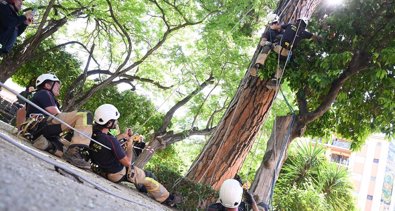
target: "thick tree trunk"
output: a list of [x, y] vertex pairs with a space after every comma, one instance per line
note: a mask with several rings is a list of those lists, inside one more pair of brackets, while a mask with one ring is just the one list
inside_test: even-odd
[[255, 179], [250, 189], [253, 194], [259, 196], [257, 202], [263, 202], [267, 204], [269, 203], [271, 192], [271, 188], [277, 179], [278, 179], [279, 173], [285, 160], [286, 160], [288, 147], [294, 137], [292, 134], [297, 126], [295, 120], [292, 116], [282, 116], [276, 118], [276, 121], [272, 131], [271, 137], [267, 143], [266, 151], [262, 162], [256, 174]]
[[[269, 90], [265, 87], [267, 81], [263, 81], [257, 78], [251, 77], [248, 72], [242, 81], [236, 94], [220, 123], [217, 130], [209, 140], [204, 149], [191, 167], [187, 177], [196, 182], [201, 182], [213, 186], [213, 188], [218, 189], [224, 180], [229, 178], [233, 178], [241, 167], [256, 138], [257, 133], [262, 125], [275, 97], [275, 91]], [[281, 20], [286, 23], [296, 20], [299, 17], [310, 17], [321, 0], [281, 0], [276, 11], [280, 16]], [[251, 63], [254, 64], [260, 49], [258, 45]]]
[[25, 61], [24, 61], [20, 59], [14, 60], [15, 56], [13, 59], [11, 56], [8, 55], [3, 58], [3, 59], [0, 63], [0, 68], [1, 72], [0, 77], [0, 82], [4, 83], [7, 79], [11, 77], [12, 75]]
[[209, 140], [199, 158], [192, 167], [187, 177], [194, 181], [212, 185], [217, 190], [224, 180], [228, 178], [232, 178], [238, 171], [251, 148], [258, 132], [274, 99], [275, 91], [269, 90], [265, 87], [266, 82], [259, 79], [250, 77], [243, 80], [241, 87], [238, 92], [213, 135]]

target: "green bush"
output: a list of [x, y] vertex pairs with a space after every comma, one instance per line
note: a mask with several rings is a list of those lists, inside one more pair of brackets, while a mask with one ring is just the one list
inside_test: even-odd
[[197, 184], [187, 179], [182, 177], [179, 173], [170, 167], [166, 165], [162, 165], [152, 165], [146, 169], [153, 172], [157, 176], [159, 181], [171, 192], [176, 194], [182, 197], [183, 201], [177, 208], [181, 210], [202, 210], [206, 208], [208, 204], [213, 202], [218, 196], [217, 192], [211, 188], [211, 186], [201, 184]]

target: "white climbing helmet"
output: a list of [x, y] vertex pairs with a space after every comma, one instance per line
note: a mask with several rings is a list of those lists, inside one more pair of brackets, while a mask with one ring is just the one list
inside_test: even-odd
[[103, 104], [96, 109], [94, 115], [94, 119], [95, 123], [101, 125], [105, 125], [108, 121], [113, 120], [117, 120], [120, 116], [120, 114], [118, 110], [114, 105], [110, 104]]
[[268, 22], [268, 24], [272, 24], [274, 22], [279, 22], [279, 16], [275, 14], [270, 14], [267, 16]]
[[296, 20], [301, 20], [307, 25], [308, 25], [309, 19], [310, 18], [304, 16], [299, 18]]
[[43, 82], [47, 81], [60, 82], [60, 81], [57, 77], [57, 76], [51, 73], [45, 73], [47, 74], [43, 74], [39, 76], [36, 80], [36, 87], [37, 87], [43, 83]]
[[229, 208], [236, 208], [240, 205], [242, 197], [243, 191], [243, 190], [240, 184], [237, 180], [233, 179], [226, 179], [221, 186], [219, 193], [219, 196], [220, 202], [224, 207]]

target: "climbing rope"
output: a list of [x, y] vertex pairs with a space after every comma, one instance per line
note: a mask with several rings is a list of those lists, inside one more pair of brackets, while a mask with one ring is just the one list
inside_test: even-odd
[[[295, 122], [295, 118], [296, 118], [295, 114], [292, 114], [292, 119], [289, 127], [287, 133], [284, 138], [287, 141], [284, 141], [282, 146], [281, 149], [279, 158], [274, 169], [271, 186], [269, 198], [269, 209], [273, 211], [273, 207], [271, 206], [272, 202], [273, 192], [274, 194], [274, 189], [276, 182], [276, 177], [279, 172], [278, 171], [279, 166], [283, 159], [283, 157], [284, 151], [285, 151], [289, 141], [291, 132], [292, 132], [291, 130]], [[275, 124], [274, 127], [276, 131], [276, 118], [275, 120]], [[275, 136], [274, 137], [275, 139], [273, 140], [277, 141], [277, 137]], [[276, 133], [274, 133], [275, 134], [276, 136]]]
[[[204, 153], [200, 153], [199, 157], [195, 161], [189, 169], [184, 175], [184, 176], [176, 180], [173, 186], [172, 187], [173, 189], [186, 177], [195, 166], [197, 163], [196, 161], [200, 160], [203, 154]], [[232, 33], [236, 28], [245, 18], [254, 8], [252, 5], [251, 7], [240, 19], [237, 24], [235, 24], [232, 28], [229, 33]], [[212, 163], [211, 162], [208, 168], [207, 167], [203, 175], [203, 176], [206, 175], [207, 171], [210, 166], [211, 168]], [[226, 48], [225, 44], [221, 51], [222, 52], [221, 55], [223, 54], [226, 49]], [[224, 140], [223, 138], [219, 146], [222, 146]], [[240, 100], [239, 100], [236, 106], [236, 107], [235, 111], [236, 111]], [[217, 153], [215, 153], [213, 159], [214, 160]], [[232, 119], [235, 113], [234, 111], [231, 119]], [[203, 177], [201, 177], [198, 182], [200, 182]], [[247, 69], [250, 69], [251, 65], [250, 63], [250, 67]], [[232, 120], [231, 121], [231, 123], [234, 121]], [[218, 149], [220, 149], [219, 147]]]
[[[179, 91], [180, 86], [181, 84], [179, 83], [176, 89], [173, 89], [172, 93], [167, 97], [165, 99], [155, 111], [159, 111], [159, 110], [170, 98], [175, 92]], [[155, 114], [155, 112], [153, 114], [149, 116], [145, 122], [136, 129], [135, 133], [138, 133], [148, 122]]]
[[[252, 154], [252, 155], [256, 155], [258, 147], [259, 147], [261, 139], [263, 134], [263, 130], [261, 129], [259, 132], [258, 139], [256, 140], [258, 140], [256, 144], [255, 143], [255, 148], [253, 153]], [[257, 156], [252, 156], [255, 157], [251, 159], [249, 164], [247, 166], [249, 167], [244, 181], [248, 181], [248, 176], [251, 170], [252, 162], [253, 161], [255, 161], [256, 157]]]
[[[281, 74], [280, 78], [277, 81], [276, 87], [279, 87], [279, 89], [292, 115], [292, 120], [288, 128], [288, 130], [286, 136], [284, 137], [286, 140], [283, 144], [280, 154], [279, 158], [277, 161], [276, 166], [274, 169], [272, 181], [269, 198], [269, 209], [273, 211], [272, 203], [272, 199], [276, 182], [276, 177], [279, 172], [277, 172], [279, 167], [279, 165], [282, 161], [282, 157], [284, 153], [285, 149], [288, 144], [290, 137], [292, 127], [295, 122], [295, 118], [296, 118], [294, 109], [292, 107], [286, 97], [281, 88], [281, 82], [283, 75], [285, 72], [287, 65], [289, 62], [291, 55], [292, 57], [292, 52], [296, 38], [297, 35], [298, 37], [298, 32], [301, 24], [300, 20], [292, 42], [290, 50], [283, 68]], [[278, 69], [280, 66], [280, 58], [281, 54], [282, 53], [278, 54]], [[276, 130], [276, 117], [275, 116], [274, 129], [275, 130]], [[274, 135], [274, 139], [275, 143], [277, 141], [277, 137]], [[277, 96], [278, 92], [277, 88], [276, 91], [275, 97]], [[276, 131], [273, 132], [276, 136]]]
[[[296, 39], [297, 33], [299, 29], [301, 22], [300, 22], [296, 31], [296, 32], [295, 36], [291, 45], [291, 49], [290, 49], [289, 53], [292, 54], [292, 51], [293, 45]], [[228, 132], [230, 127], [228, 127], [225, 134], [224, 138], [222, 140], [218, 149], [220, 149], [222, 146], [224, 141], [228, 136], [229, 135]], [[275, 86], [278, 86], [279, 82], [280, 82], [286, 66], [289, 60], [290, 56], [289, 54], [288, 57], [284, 66], [284, 68], [281, 75], [280, 80], [277, 81], [278, 84]], [[233, 122], [233, 118], [237, 110], [239, 103], [241, 100], [239, 99], [233, 114], [231, 120], [229, 124], [231, 125]], [[206, 175], [206, 174], [208, 170], [214, 162], [209, 163], [209, 167], [207, 167], [201, 178], [198, 182], [200, 182], [204, 175]], [[214, 161], [216, 156], [219, 153], [215, 153], [213, 159], [212, 157], [212, 161]], [[275, 99], [277, 95], [278, 91], [277, 89], [274, 98]], [[252, 66], [253, 64], [253, 61], [250, 65], [249, 70]], [[211, 181], [211, 183], [214, 175], [214, 174], [212, 174]], [[278, 59], [280, 58], [281, 53], [280, 52]], [[286, 9], [284, 8], [281, 13]], [[279, 64], [279, 60], [278, 60], [278, 66]], [[219, 167], [218, 165], [217, 168]], [[247, 85], [246, 83], [245, 85]]]
[[56, 160], [50, 158], [38, 153], [26, 146], [12, 139], [11, 137], [7, 136], [1, 132], [0, 133], [0, 138], [1, 138], [9, 143], [26, 152], [31, 155], [52, 165], [54, 165], [55, 169], [61, 169], [65, 171], [80, 181], [84, 181], [93, 186], [100, 191], [102, 191], [113, 196], [124, 200], [131, 203], [136, 204], [149, 209], [152, 209], [152, 207], [146, 205], [132, 200], [127, 197], [115, 194], [108, 190], [104, 187], [92, 181], [93, 180], [82, 175], [68, 166]]
[[24, 101], [42, 112], [52, 118], [63, 124], [69, 128], [70, 129], [88, 139], [91, 141], [100, 145], [106, 149], [110, 150], [111, 152], [111, 148], [93, 139], [89, 136], [82, 132], [76, 129], [67, 123], [55, 116], [40, 107], [34, 103], [27, 99], [23, 96], [18, 93], [14, 90], [0, 82], [0, 86], [6, 89], [12, 93], [17, 96]]

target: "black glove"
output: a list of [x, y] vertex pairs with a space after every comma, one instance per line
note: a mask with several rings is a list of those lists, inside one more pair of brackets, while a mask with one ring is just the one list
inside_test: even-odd
[[246, 203], [250, 205], [253, 205], [251, 204], [255, 203], [255, 201], [252, 194], [250, 193], [245, 189], [243, 189], [243, 195]]

